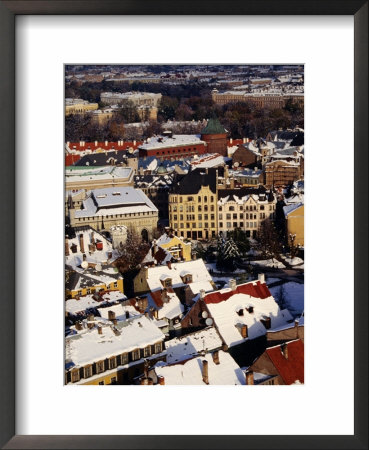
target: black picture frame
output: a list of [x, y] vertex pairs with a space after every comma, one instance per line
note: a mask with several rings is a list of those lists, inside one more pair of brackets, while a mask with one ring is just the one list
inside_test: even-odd
[[[215, 0], [176, 2], [169, 0], [32, 0], [0, 1], [0, 136], [2, 161], [0, 167], [0, 186], [3, 193], [3, 212], [0, 219], [0, 228], [4, 242], [2, 244], [3, 253], [0, 262], [2, 297], [0, 301], [0, 317], [5, 318], [0, 325], [0, 445], [7, 449], [95, 448], [176, 449], [182, 448], [277, 449], [368, 449], [368, 238], [368, 13], [368, 0], [230, 0], [226, 2]], [[355, 127], [354, 132], [355, 146], [354, 163], [355, 167], [354, 182], [355, 197], [354, 230], [354, 316], [355, 320], [354, 337], [355, 341], [354, 358], [354, 400], [355, 404], [354, 425], [354, 435], [346, 436], [244, 436], [126, 436], [15, 436], [15, 303], [16, 283], [15, 260], [15, 227], [16, 223], [15, 210], [16, 185], [15, 168], [15, 16], [22, 14], [65, 14], [102, 15], [106, 14], [191, 15], [255, 15], [354, 15], [355, 68], [354, 111]], [[342, 376], [337, 368], [336, 376]]]

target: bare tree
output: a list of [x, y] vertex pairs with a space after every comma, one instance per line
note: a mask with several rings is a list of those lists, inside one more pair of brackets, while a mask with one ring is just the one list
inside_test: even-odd
[[147, 254], [150, 248], [150, 244], [144, 241], [140, 235], [132, 228], [127, 230], [127, 239], [125, 243], [121, 245], [119, 249], [118, 248], [119, 255], [115, 262], [116, 267], [118, 267], [119, 271], [123, 273], [134, 269], [141, 263]]

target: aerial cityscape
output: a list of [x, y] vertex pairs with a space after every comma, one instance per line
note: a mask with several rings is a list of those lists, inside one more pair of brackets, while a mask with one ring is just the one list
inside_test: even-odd
[[154, 65], [65, 65], [65, 72], [65, 352], [65, 385], [304, 385], [304, 65], [180, 65], [160, 64]]

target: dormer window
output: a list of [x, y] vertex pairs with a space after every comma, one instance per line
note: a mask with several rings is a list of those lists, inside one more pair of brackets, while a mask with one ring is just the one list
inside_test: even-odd
[[243, 308], [240, 308], [236, 310], [236, 311], [239, 316], [243, 316], [244, 314]]
[[163, 287], [168, 288], [168, 287], [172, 287], [172, 278], [171, 278], [168, 276], [163, 276], [159, 278], [161, 279], [160, 280], [163, 286]]

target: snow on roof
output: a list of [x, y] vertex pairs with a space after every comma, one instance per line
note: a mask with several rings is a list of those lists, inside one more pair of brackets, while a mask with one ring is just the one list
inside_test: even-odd
[[[248, 339], [254, 339], [267, 333], [266, 329], [261, 320], [267, 317], [271, 318], [271, 329], [287, 323], [293, 318], [287, 310], [281, 311], [268, 289], [265, 283], [261, 283], [257, 281], [238, 286], [236, 290], [227, 289], [206, 295], [205, 302], [221, 336], [229, 347], [239, 344]], [[241, 334], [241, 327], [247, 324], [248, 338], [243, 338]], [[246, 308], [253, 305], [253, 311], [249, 312]], [[243, 309], [243, 315], [238, 314], [241, 305]]]
[[167, 356], [167, 363], [171, 364], [188, 359], [199, 354], [202, 351], [210, 351], [222, 347], [222, 342], [215, 328], [214, 327], [210, 327], [203, 330], [184, 336], [172, 339], [166, 342]]
[[216, 167], [224, 164], [225, 163], [225, 159], [222, 155], [215, 153], [213, 154], [209, 154], [203, 155], [199, 158], [191, 161], [190, 165], [196, 168], [207, 168]]
[[118, 355], [138, 348], [142, 348], [164, 340], [165, 336], [148, 318], [143, 316], [129, 320], [120, 322], [114, 327], [119, 331], [115, 333], [112, 326], [106, 324], [106, 322], [102, 322], [102, 334], [98, 334], [97, 327], [90, 329], [85, 329], [77, 334], [66, 338], [66, 360], [72, 361], [77, 366], [81, 366], [101, 360], [111, 356]]
[[208, 376], [210, 385], [246, 385], [244, 373], [234, 360], [231, 355], [220, 350], [219, 357], [220, 364], [215, 364], [211, 354], [207, 354], [203, 357], [199, 357], [188, 360], [187, 362], [166, 366], [159, 363], [155, 366], [155, 371], [158, 376], [164, 376], [166, 385], [201, 385], [205, 384], [202, 379], [202, 360], [208, 361]]
[[[109, 318], [109, 311], [111, 311], [115, 313], [115, 318], [119, 321], [123, 321], [128, 320], [131, 318], [141, 316], [141, 315], [135, 308], [135, 307], [130, 304], [123, 304], [122, 303], [115, 305], [111, 305], [107, 307], [102, 307], [98, 308], [101, 317], [108, 320]], [[126, 317], [126, 313], [130, 313], [129, 314], [128, 318]]]
[[302, 206], [303, 206], [303, 203], [301, 202], [297, 202], [299, 203], [293, 203], [289, 205], [283, 207], [283, 211], [286, 218], [292, 212], [296, 210]]
[[182, 315], [184, 311], [184, 307], [177, 296], [173, 290], [169, 288], [166, 293], [167, 297], [167, 301], [165, 303], [162, 299], [161, 291], [156, 291], [148, 294], [148, 299], [149, 307], [152, 307], [158, 311], [158, 319], [160, 320], [165, 318], [169, 319], [173, 319]]
[[202, 259], [170, 264], [172, 265], [170, 270], [168, 266], [148, 267], [148, 277], [147, 282], [151, 291], [154, 291], [162, 288], [161, 280], [168, 278], [172, 279], [172, 288], [184, 286], [180, 273], [183, 271], [187, 271], [192, 274], [192, 281], [189, 285], [193, 293], [200, 291], [196, 289], [198, 288], [202, 289], [205, 281], [205, 286], [207, 287], [207, 291], [214, 290], [210, 283], [212, 279]]
[[130, 167], [90, 167], [86, 168], [85, 166], [69, 166], [65, 168], [65, 172], [66, 182], [73, 182], [90, 180], [94, 180], [98, 181], [112, 179], [116, 178], [125, 179], [129, 179], [133, 174], [133, 169]]
[[160, 149], [169, 147], [173, 147], [187, 145], [193, 145], [204, 144], [204, 141], [200, 140], [199, 135], [173, 135], [172, 137], [164, 136], [153, 137], [149, 141], [141, 145], [139, 148], [148, 150], [155, 149]]
[[111, 215], [150, 212], [157, 212], [158, 210], [149, 198], [144, 193], [142, 190], [126, 186], [128, 187], [118, 187], [92, 190], [90, 195], [87, 199], [83, 201], [83, 209], [77, 210], [75, 212], [75, 217], [78, 218], [96, 216], [104, 216]]
[[101, 297], [100, 301], [94, 299], [92, 295], [80, 296], [79, 300], [75, 299], [70, 299], [65, 302], [65, 311], [73, 315], [84, 312], [88, 309], [93, 308], [100, 307], [104, 304], [112, 302], [117, 302], [126, 299], [125, 295], [118, 291], [110, 291], [104, 293]]
[[[80, 266], [83, 261], [83, 254], [86, 254], [86, 261], [94, 264], [106, 262], [108, 259], [108, 252], [115, 253], [112, 248], [112, 244], [101, 234], [95, 230], [89, 227], [84, 227], [83, 229], [75, 228], [76, 237], [68, 239], [69, 255], [65, 257], [65, 264], [75, 269]], [[95, 241], [98, 240], [101, 242], [103, 247], [102, 250], [96, 250], [89, 255], [89, 244], [91, 243], [92, 233], [94, 233], [94, 237]], [[79, 237], [81, 234], [83, 235], [84, 247], [85, 252], [83, 253], [80, 250], [80, 241]], [[77, 249], [76, 253], [73, 253], [70, 248], [72, 245], [76, 245]]]

